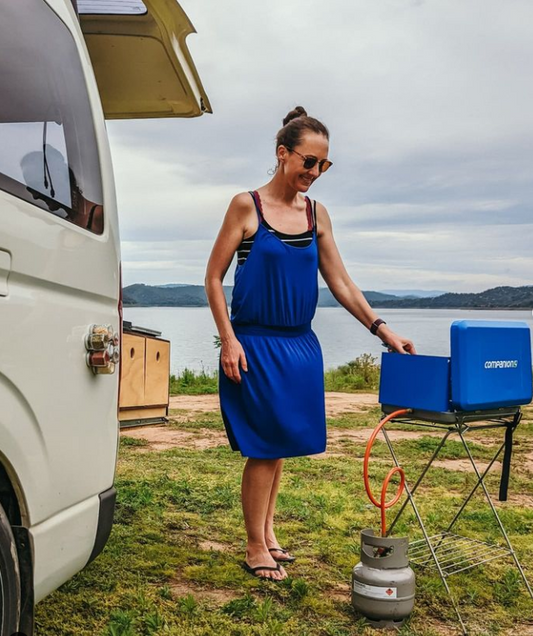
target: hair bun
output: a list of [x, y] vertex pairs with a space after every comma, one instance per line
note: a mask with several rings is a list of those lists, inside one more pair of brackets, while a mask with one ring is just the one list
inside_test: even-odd
[[303, 116], [307, 116], [307, 113], [305, 109], [301, 106], [297, 106], [287, 114], [283, 120], [283, 126], [287, 125], [289, 122], [299, 117]]

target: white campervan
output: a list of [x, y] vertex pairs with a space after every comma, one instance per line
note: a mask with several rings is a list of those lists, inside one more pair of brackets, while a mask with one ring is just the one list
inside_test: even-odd
[[211, 110], [184, 41], [193, 28], [176, 0], [0, 0], [0, 636], [33, 632], [33, 605], [99, 555], [111, 530], [115, 496], [113, 485], [118, 440], [117, 411], [121, 314], [119, 234], [112, 169], [104, 118], [196, 116]]

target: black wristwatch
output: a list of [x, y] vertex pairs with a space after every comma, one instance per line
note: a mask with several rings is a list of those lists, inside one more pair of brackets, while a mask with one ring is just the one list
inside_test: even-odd
[[372, 335], [376, 335], [378, 330], [379, 326], [386, 323], [385, 321], [379, 318], [374, 321], [370, 327], [370, 331]]

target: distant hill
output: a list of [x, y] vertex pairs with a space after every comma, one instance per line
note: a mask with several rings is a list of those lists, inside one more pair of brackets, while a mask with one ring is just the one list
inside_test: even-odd
[[[332, 294], [328, 287], [319, 289], [319, 301], [318, 306], [323, 307], [335, 307], [340, 306]], [[394, 301], [398, 297], [391, 295], [373, 291], [364, 291], [363, 293], [370, 304], [382, 301]]]
[[[203, 307], [208, 305], [204, 287], [200, 285], [180, 285], [176, 284], [153, 286], [142, 284], [134, 284], [123, 288], [123, 306], [162, 306]], [[319, 293], [319, 306], [328, 307], [340, 306], [328, 288], [320, 288]], [[363, 292], [369, 302], [393, 300], [394, 296], [371, 291]], [[228, 304], [231, 300], [232, 286], [224, 286], [224, 290]]]
[[[208, 306], [207, 299], [205, 293], [204, 286], [200, 285], [166, 286], [153, 286], [142, 284], [134, 284], [123, 288], [123, 302], [124, 306], [146, 306], [179, 307], [203, 307]], [[231, 298], [232, 286], [224, 286], [224, 291], [229, 304]]]
[[[424, 308], [447, 309], [529, 309], [533, 307], [533, 286], [521, 287], [498, 287], [479, 293], [445, 293], [437, 297], [425, 298], [403, 298], [379, 292], [365, 291], [363, 293], [371, 305], [378, 308]], [[203, 307], [208, 305], [204, 287], [200, 285], [169, 285], [153, 286], [142, 284], [135, 284], [123, 288], [123, 306]], [[319, 293], [319, 307], [334, 307], [339, 305], [328, 288], [320, 288]], [[231, 300], [232, 286], [224, 286], [224, 291], [228, 305]]]
[[448, 293], [440, 290], [420, 290], [414, 289], [412, 290], [381, 290], [381, 293], [386, 294], [392, 295], [398, 297], [420, 298], [435, 297]]
[[446, 293], [437, 297], [412, 299], [402, 298], [392, 301], [381, 301], [373, 306], [384, 308], [424, 308], [447, 309], [531, 309], [533, 305], [533, 286], [512, 287], [508, 286], [501, 286], [478, 293]]

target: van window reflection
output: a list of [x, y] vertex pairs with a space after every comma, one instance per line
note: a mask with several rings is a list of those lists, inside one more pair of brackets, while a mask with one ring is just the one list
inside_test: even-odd
[[[45, 152], [35, 150], [23, 156], [20, 162], [24, 182], [30, 189], [46, 195], [57, 203], [72, 209], [71, 186], [68, 166], [62, 153], [49, 144], [45, 144]], [[53, 206], [49, 209], [63, 218], [68, 217], [68, 211], [61, 207]], [[71, 172], [73, 180], [75, 175]]]
[[49, 211], [79, 226], [97, 233], [102, 233], [103, 226], [102, 206], [86, 200], [80, 189], [73, 171], [68, 165], [62, 153], [49, 144], [45, 144], [44, 151], [32, 151], [21, 158], [20, 165], [23, 179], [28, 191], [32, 195], [33, 199], [45, 202], [48, 207]]

